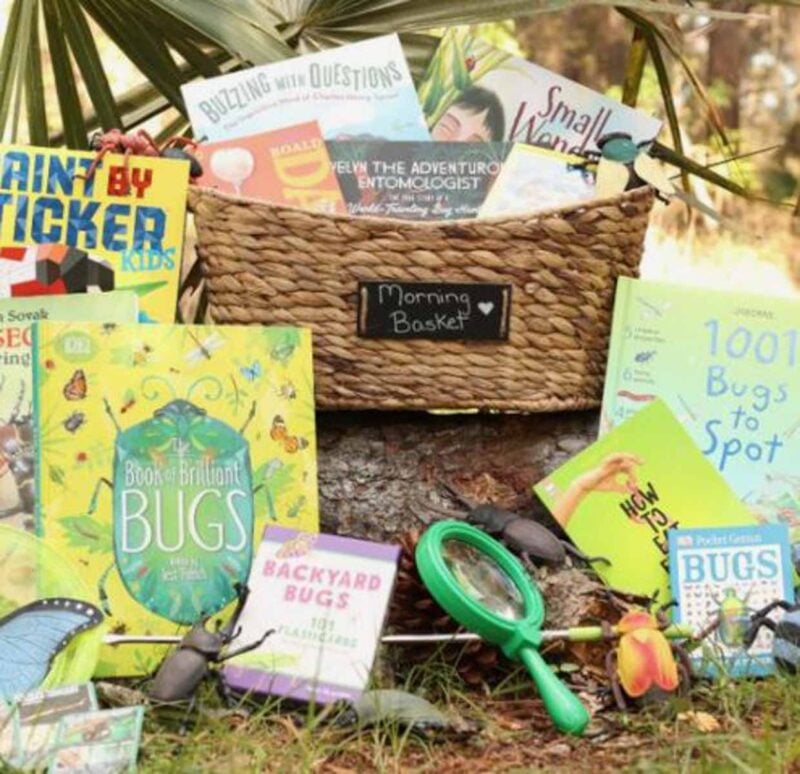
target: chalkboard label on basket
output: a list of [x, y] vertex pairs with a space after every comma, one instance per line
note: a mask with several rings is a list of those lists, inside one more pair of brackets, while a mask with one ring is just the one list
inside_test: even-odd
[[436, 283], [381, 281], [359, 282], [358, 335], [367, 338], [407, 339], [418, 338], [438, 340], [504, 340], [508, 339], [511, 297], [511, 285], [483, 283]]

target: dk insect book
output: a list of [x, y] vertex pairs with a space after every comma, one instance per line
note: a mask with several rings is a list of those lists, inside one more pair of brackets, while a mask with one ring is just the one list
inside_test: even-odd
[[559, 468], [534, 487], [536, 493], [579, 548], [589, 556], [605, 558], [609, 564], [598, 561], [592, 566], [611, 587], [638, 594], [650, 595], [657, 591], [662, 602], [669, 598], [668, 555], [668, 531], [678, 527], [751, 525], [755, 519], [712, 465], [702, 454], [664, 402], [657, 400]]
[[600, 432], [607, 431], [644, 407], [657, 396], [666, 401], [702, 451], [762, 523], [788, 523], [796, 539], [800, 522], [800, 410], [797, 403], [800, 388], [800, 312], [795, 300], [620, 278], [617, 288]]
[[[669, 532], [670, 573], [673, 598], [677, 603], [674, 614], [675, 622], [687, 624], [696, 632], [702, 632], [718, 622], [700, 648], [691, 653], [696, 672], [711, 676], [724, 672], [733, 676], [763, 676], [774, 672], [773, 634], [767, 626], [761, 627], [751, 645], [745, 639], [753, 615], [779, 599], [793, 605], [794, 598], [788, 527], [784, 524], [731, 528], [680, 529]], [[784, 613], [779, 607], [769, 613], [772, 620], [778, 620]]]
[[327, 142], [328, 150], [347, 204], [347, 211], [353, 216], [379, 216], [417, 220], [445, 220], [475, 217], [501, 169], [511, 147], [510, 143], [384, 142], [351, 140]]
[[[295, 328], [234, 326], [91, 325], [47, 322], [34, 326], [35, 423], [37, 438], [37, 526], [46, 543], [79, 563], [114, 634], [172, 634], [203, 616], [215, 613], [236, 597], [236, 587], [248, 579], [254, 542], [269, 522], [311, 530], [318, 529], [313, 389], [310, 331]], [[99, 667], [100, 675], [148, 674], [156, 667], [165, 649], [137, 644], [104, 648]]]
[[329, 535], [311, 534], [292, 529], [271, 526], [266, 531], [254, 561], [249, 583], [250, 594], [239, 621], [241, 630], [235, 645], [241, 647], [261, 639], [269, 627], [277, 630], [257, 648], [233, 659], [224, 670], [224, 679], [231, 688], [241, 692], [265, 693], [324, 704], [343, 699], [354, 701], [366, 687], [371, 672], [396, 574], [400, 547]]
[[433, 139], [439, 141], [510, 141], [545, 147], [562, 153], [582, 155], [599, 150], [598, 139], [613, 132], [626, 132], [636, 143], [652, 141], [660, 131], [660, 121], [537, 65], [498, 49], [463, 29], [451, 28], [444, 34], [419, 89], [419, 96]]
[[198, 146], [196, 154], [205, 171], [197, 181], [198, 185], [211, 187], [222, 192], [264, 200], [275, 203], [329, 212], [345, 212], [344, 200], [317, 122], [306, 123], [236, 139], [205, 143]]
[[133, 290], [139, 297], [142, 320], [172, 323], [175, 318], [185, 222], [186, 197], [189, 177], [189, 161], [109, 154], [95, 167], [96, 153], [61, 149], [0, 145], [0, 297], [80, 293], [89, 290]]
[[231, 139], [317, 119], [326, 139], [363, 136], [391, 140], [426, 140], [430, 138], [398, 36], [390, 34], [274, 63], [244, 69], [212, 78], [186, 84], [181, 87], [196, 139], [212, 141]]
[[31, 324], [38, 320], [122, 322], [129, 323], [137, 322], [138, 298], [131, 290], [114, 292], [0, 299], [0, 449], [5, 462], [0, 468], [0, 523], [34, 531], [34, 458], [32, 416], [33, 392], [33, 370], [31, 356]]

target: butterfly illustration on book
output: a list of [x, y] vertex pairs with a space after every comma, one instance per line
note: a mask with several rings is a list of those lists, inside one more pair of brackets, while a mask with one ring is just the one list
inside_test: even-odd
[[65, 398], [70, 401], [82, 400], [86, 398], [88, 385], [84, 371], [81, 369], [77, 369], [70, 378], [63, 388], [63, 393]]
[[255, 361], [250, 365], [240, 366], [240, 374], [248, 381], [253, 382], [262, 375], [262, 367], [260, 361]]
[[304, 449], [308, 447], [308, 441], [304, 438], [289, 434], [285, 421], [282, 416], [276, 415], [273, 420], [270, 432], [270, 437], [275, 441], [283, 445], [284, 450], [288, 453], [295, 453], [299, 450]]
[[56, 656], [79, 634], [100, 624], [103, 619], [101, 611], [93, 605], [76, 599], [58, 597], [38, 600], [17, 609], [0, 620], [0, 699], [7, 700], [38, 688], [46, 677]]
[[197, 363], [203, 360], [210, 360], [214, 351], [219, 349], [224, 346], [225, 341], [221, 335], [217, 332], [213, 332], [201, 341], [197, 337], [191, 330], [187, 330], [188, 335], [195, 342], [196, 347], [186, 354], [185, 359], [191, 363]]

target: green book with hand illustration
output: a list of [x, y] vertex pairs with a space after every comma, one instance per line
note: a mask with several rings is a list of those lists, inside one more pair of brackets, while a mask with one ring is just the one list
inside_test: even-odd
[[596, 561], [593, 566], [610, 587], [632, 593], [650, 595], [658, 590], [658, 600], [664, 603], [669, 597], [668, 554], [668, 530], [675, 528], [751, 525], [757, 521], [709, 460], [703, 454], [663, 400], [656, 400], [535, 485], [534, 490], [576, 545], [588, 555], [605, 558], [608, 562]]

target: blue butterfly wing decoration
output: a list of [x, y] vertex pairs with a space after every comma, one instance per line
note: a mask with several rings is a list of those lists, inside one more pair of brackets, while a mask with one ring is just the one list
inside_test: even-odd
[[262, 375], [262, 369], [260, 361], [254, 361], [250, 366], [246, 365], [240, 367], [240, 374], [248, 381], [253, 382]]
[[45, 679], [56, 656], [80, 633], [96, 626], [102, 621], [103, 615], [99, 609], [87, 602], [68, 598], [49, 598], [39, 600], [19, 608], [0, 620], [0, 699], [9, 700], [15, 696], [37, 689]]

